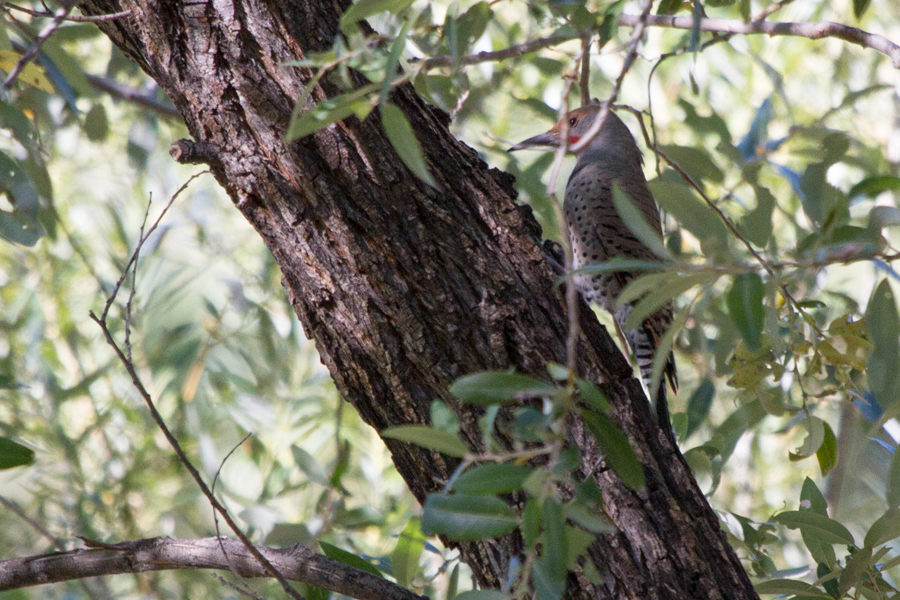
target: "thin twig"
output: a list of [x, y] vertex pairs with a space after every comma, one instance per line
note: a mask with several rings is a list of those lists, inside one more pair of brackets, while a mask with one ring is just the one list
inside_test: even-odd
[[[175, 452], [178, 459], [187, 470], [211, 505], [223, 518], [241, 542], [267, 573], [276, 579], [282, 586], [286, 593], [296, 600], [303, 600], [302, 596], [292, 587], [282, 573], [256, 548], [230, 516], [227, 510], [216, 498], [188, 457], [158, 411], [152, 398], [138, 375], [134, 364], [114, 339], [107, 323], [107, 316], [120, 288], [132, 265], [136, 263], [142, 246], [160, 223], [167, 211], [178, 197], [194, 179], [209, 172], [205, 171], [193, 176], [175, 192], [160, 215], [146, 233], [142, 234], [120, 277], [110, 295], [99, 318], [92, 311], [88, 314], [98, 325], [107, 341], [131, 378], [133, 385], [144, 400], [150, 411], [152, 418]], [[126, 312], [126, 341], [129, 336], [129, 316]]]
[[[63, 20], [73, 22], [104, 22], [119, 19], [131, 15], [134, 9], [129, 9], [121, 12], [92, 16], [67, 15]], [[35, 17], [44, 18], [54, 17], [54, 14], [48, 11], [37, 11], [11, 3], [6, 0], [0, 0], [0, 6], [13, 10], [25, 13]]]
[[149, 109], [163, 117], [180, 121], [182, 118], [179, 112], [169, 102], [161, 102], [151, 95], [131, 87], [122, 85], [107, 78], [94, 75], [86, 74], [87, 81], [94, 87], [107, 93], [112, 97], [130, 102], [139, 106]]
[[54, 18], [38, 35], [10, 72], [4, 82], [2, 88], [7, 91], [25, 67], [35, 58], [44, 42], [56, 31], [72, 10], [77, 2], [77, 0], [64, 0], [54, 14]]
[[51, 542], [60, 550], [65, 551], [66, 549], [65, 543], [62, 539], [58, 538], [52, 534], [39, 523], [26, 514], [15, 502], [0, 495], [0, 503], [13, 512], [35, 530], [39, 534]]
[[581, 74], [579, 83], [581, 106], [585, 106], [590, 103], [591, 99], [589, 87], [590, 69], [590, 49], [593, 38], [593, 32], [588, 32], [583, 36], [582, 41], [581, 70]]
[[[830, 22], [806, 23], [755, 21], [748, 23], [736, 20], [701, 18], [696, 23], [700, 31], [717, 34], [727, 34], [783, 36], [793, 36], [814, 39], [832, 37], [884, 53], [892, 59], [894, 67], [900, 69], [900, 46], [883, 36], [838, 23]], [[418, 62], [426, 69], [441, 67], [464, 66], [509, 59], [580, 38], [578, 34], [544, 38], [492, 52], [481, 52], [456, 59], [449, 56], [411, 60], [410, 63]], [[691, 30], [695, 25], [695, 18], [657, 15], [647, 15], [645, 26]], [[641, 22], [641, 15], [619, 15], [618, 26], [637, 27]]]

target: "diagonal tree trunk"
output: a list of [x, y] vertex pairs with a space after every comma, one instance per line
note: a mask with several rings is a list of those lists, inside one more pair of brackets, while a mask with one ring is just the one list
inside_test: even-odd
[[[540, 230], [528, 209], [516, 205], [512, 176], [488, 167], [473, 151], [450, 135], [446, 114], [425, 104], [410, 86], [400, 86], [391, 97], [411, 121], [438, 187], [432, 188], [415, 178], [397, 157], [377, 119], [348, 119], [289, 145], [282, 141], [292, 109], [313, 72], [281, 65], [329, 47], [338, 31], [339, 8], [348, 1], [220, 0], [204, 2], [88, 0], [79, 6], [87, 15], [133, 10], [131, 17], [99, 24], [103, 31], [168, 93], [198, 144], [182, 148], [203, 156], [237, 207], [259, 233], [280, 266], [294, 309], [344, 396], [374, 428], [427, 421], [432, 400], [443, 399], [456, 410], [471, 448], [481, 444], [476, 412], [455, 403], [446, 388], [457, 376], [481, 370], [510, 368], [544, 377], [548, 361], [565, 362], [566, 307], [539, 246]], [[572, 578], [570, 597], [656, 599], [757, 598], [748, 578], [678, 450], [654, 426], [643, 392], [608, 334], [584, 307], [578, 372], [602, 385], [613, 407], [612, 418], [630, 438], [645, 468], [647, 487], [641, 494], [629, 490], [607, 470], [597, 475], [608, 517], [621, 532], [598, 538], [590, 554], [606, 577], [600, 587]], [[455, 465], [440, 454], [386, 439], [398, 470], [420, 502], [450, 476]], [[521, 540], [512, 534], [502, 539], [459, 546], [481, 585], [499, 588], [511, 559], [520, 552]], [[592, 445], [577, 421], [570, 426], [569, 441], [592, 453]], [[311, 104], [339, 91], [323, 80], [310, 97]]]

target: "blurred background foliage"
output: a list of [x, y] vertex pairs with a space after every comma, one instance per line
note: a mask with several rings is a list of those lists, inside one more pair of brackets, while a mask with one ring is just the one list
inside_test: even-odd
[[[645, 151], [645, 168], [666, 218], [666, 244], [672, 255], [670, 269], [642, 280], [656, 303], [676, 295], [682, 325], [675, 344], [682, 389], [670, 403], [683, 450], [751, 572], [761, 577], [814, 572], [821, 556], [811, 556], [798, 532], [767, 524], [774, 513], [816, 503], [806, 478], [821, 488], [829, 513], [859, 540], [896, 500], [900, 476], [889, 477], [900, 432], [900, 351], [894, 267], [900, 156], [900, 78], [886, 55], [838, 40], [738, 35], [706, 46], [712, 35], [650, 27], [617, 101], [640, 112], [649, 147], [636, 114], [619, 111]], [[0, 437], [34, 450], [32, 463], [0, 472], [0, 557], [11, 558], [79, 545], [75, 535], [109, 542], [158, 535], [197, 537], [215, 534], [211, 510], [176, 460], [87, 311], [100, 311], [136, 243], [149, 201], [150, 220], [196, 168], [179, 167], [167, 155], [169, 143], [188, 134], [164, 95], [90, 23], [68, 21], [45, 42], [36, 62], [0, 100]], [[257, 542], [278, 545], [322, 541], [373, 559], [385, 572], [411, 549], [398, 536], [419, 512], [379, 439], [340, 399], [291, 310], [271, 256], [208, 174], [182, 194], [141, 253], [134, 301], [133, 348], [138, 369], [169, 425], [210, 481], [221, 466], [216, 490]], [[331, 51], [304, 62], [339, 83], [348, 81], [347, 66], [365, 72], [376, 86], [318, 109], [317, 119], [366, 114], [387, 98], [382, 82], [398, 61], [404, 73], [387, 84], [409, 79], [428, 100], [453, 114], [452, 130], [491, 164], [515, 174], [522, 202], [530, 204], [550, 240], [560, 236], [546, 188], [550, 154], [511, 156], [504, 149], [553, 125], [564, 102], [565, 76], [575, 73], [579, 31], [621, 11], [636, 14], [637, 3], [596, 0], [551, 2], [397, 1], [355, 4], [377, 32], [367, 36], [349, 23]], [[128, 596], [219, 597], [224, 588], [204, 572], [116, 578], [15, 592], [3, 597]], [[770, 20], [806, 22], [839, 21], [900, 41], [900, 17], [894, 0], [782, 0]], [[497, 50], [552, 34], [576, 39], [525, 56], [463, 67], [430, 67], [419, 59]], [[7, 73], [48, 20], [3, 6], [0, 66]], [[609, 27], [606, 44], [591, 51], [591, 97], [606, 98], [618, 73], [630, 29]], [[428, 545], [418, 574], [393, 573], [430, 595], [444, 595], [453, 558]], [[755, 16], [776, 2], [706, 2], [708, 16], [740, 20], [748, 7]], [[678, 163], [736, 227], [738, 238], [654, 149]], [[690, 15], [691, 5], [666, 2], [661, 9]], [[111, 314], [118, 335], [125, 329], [120, 306]], [[222, 466], [224, 458], [249, 432], [250, 436]], [[402, 141], [403, 126], [384, 124]], [[297, 116], [294, 134], [310, 125]], [[771, 267], [762, 270], [750, 247]]]

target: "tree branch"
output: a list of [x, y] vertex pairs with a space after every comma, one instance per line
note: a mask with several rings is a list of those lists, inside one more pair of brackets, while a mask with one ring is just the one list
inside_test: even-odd
[[[128, 16], [133, 13], [131, 9], [105, 15], [91, 16], [68, 15], [64, 17], [63, 21], [80, 22], [101, 22], [114, 20]], [[44, 18], [49, 18], [54, 17], [54, 14], [47, 11], [38, 11], [17, 5], [6, 0], [0, 0], [0, 6], [10, 10], [18, 11], [35, 17]]]
[[69, 0], [61, 3], [60, 7], [55, 11], [53, 20], [40, 32], [26, 52], [21, 57], [13, 68], [9, 73], [2, 85], [2, 90], [8, 90], [22, 71], [37, 55], [42, 45], [59, 27], [69, 14], [74, 7], [77, 0]]
[[[712, 33], [753, 35], [758, 34], [773, 36], [794, 36], [815, 39], [833, 37], [884, 53], [890, 57], [895, 68], [900, 69], [900, 46], [885, 37], [842, 24], [832, 22], [806, 23], [756, 21], [748, 23], [736, 20], [701, 18], [699, 22], [699, 30]], [[419, 61], [425, 69], [450, 66], [464, 66], [513, 58], [580, 38], [576, 35], [543, 38], [497, 51], [476, 53], [455, 60], [448, 55]], [[695, 24], [695, 18], [654, 15], [648, 15], [645, 26], [691, 30]], [[641, 15], [619, 15], [618, 24], [625, 27], [636, 27], [641, 21]]]
[[[182, 569], [208, 569], [235, 570], [238, 575], [247, 578], [269, 577], [267, 571], [240, 541], [224, 538], [207, 538], [187, 540], [158, 537], [125, 542], [117, 544], [0, 561], [0, 592], [34, 586], [98, 576]], [[385, 579], [295, 545], [289, 548], [278, 549], [261, 546], [253, 547], [290, 580], [307, 584], [360, 600], [426, 600], [422, 597]]]

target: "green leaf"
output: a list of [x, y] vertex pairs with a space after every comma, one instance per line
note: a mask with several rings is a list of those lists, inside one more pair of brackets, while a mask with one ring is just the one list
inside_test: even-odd
[[531, 549], [535, 547], [541, 532], [542, 508], [538, 498], [531, 497], [523, 512], [523, 521], [522, 530], [523, 540], [526, 549]]
[[5, 192], [16, 209], [31, 217], [36, 216], [39, 206], [39, 198], [37, 190], [31, 178], [25, 169], [14, 160], [0, 151], [0, 191]]
[[552, 497], [547, 497], [544, 502], [543, 511], [543, 527], [545, 534], [545, 543], [542, 558], [545, 562], [548, 573], [554, 580], [565, 579], [567, 570], [565, 528], [565, 518], [563, 514], [561, 505]]
[[660, 208], [670, 214], [686, 229], [700, 241], [703, 252], [706, 256], [715, 256], [727, 248], [727, 231], [720, 217], [708, 206], [697, 198], [691, 189], [684, 185], [654, 180], [649, 185]]
[[802, 581], [787, 579], [776, 579], [759, 583], [754, 586], [757, 593], [764, 595], [801, 595], [805, 598], [824, 598], [833, 600], [832, 596], [822, 591], [808, 583]]
[[745, 236], [750, 241], [757, 246], [763, 248], [767, 245], [772, 233], [772, 216], [776, 203], [774, 196], [768, 189], [757, 184], [754, 188], [756, 194], [757, 206], [741, 220], [741, 227]]
[[461, 458], [468, 454], [469, 450], [465, 444], [453, 434], [424, 425], [402, 425], [385, 429], [380, 432], [381, 437], [394, 439], [415, 444], [421, 447], [437, 451], [450, 456]]
[[470, 590], [472, 591], [467, 591], [455, 596], [456, 600], [509, 600], [509, 595], [498, 590]]
[[663, 243], [661, 233], [649, 224], [642, 213], [636, 208], [633, 201], [620, 187], [617, 181], [613, 181], [612, 198], [617, 212], [631, 232], [653, 253], [663, 259], [671, 260], [672, 256]]
[[751, 0], [740, 0], [740, 7], [741, 15], [742, 19], [745, 23], [750, 21], [751, 17]]
[[4, 469], [8, 469], [33, 463], [35, 459], [35, 455], [34, 451], [5, 437], [0, 437], [0, 470]]
[[546, 396], [554, 393], [558, 390], [555, 386], [526, 375], [501, 371], [485, 371], [461, 377], [452, 384], [449, 389], [450, 393], [465, 402], [482, 406], [505, 403], [516, 399]]
[[418, 518], [413, 518], [407, 524], [399, 536], [397, 545], [391, 555], [391, 570], [399, 585], [405, 588], [410, 588], [411, 583], [419, 568], [419, 562], [425, 547], [426, 539], [421, 530]]
[[383, 577], [383, 575], [376, 567], [366, 560], [356, 555], [320, 540], [319, 544], [324, 554], [331, 559], [367, 572], [377, 576]]
[[848, 193], [849, 198], [852, 200], [858, 196], [873, 198], [886, 191], [900, 192], [900, 177], [885, 175], [879, 175], [866, 178], [853, 186]]
[[809, 504], [808, 510], [820, 515], [827, 516], [827, 503], [823, 495], [811, 478], [806, 477], [802, 485], [800, 500]]
[[614, 257], [609, 260], [597, 263], [592, 263], [586, 266], [571, 272], [568, 276], [581, 274], [590, 275], [610, 272], [641, 271], [651, 271], [671, 269], [674, 266], [672, 262], [640, 260], [636, 259], [630, 259], [619, 257]]
[[662, 0], [659, 5], [657, 11], [657, 15], [672, 15], [679, 11], [682, 7], [682, 0]]
[[784, 525], [790, 529], [798, 529], [802, 532], [806, 532], [820, 541], [831, 544], [842, 544], [853, 545], [854, 541], [851, 533], [841, 524], [827, 517], [808, 510], [802, 511], [786, 511], [772, 517], [773, 521]]
[[595, 411], [603, 413], [609, 410], [610, 406], [605, 396], [601, 390], [591, 382], [582, 378], [576, 378], [575, 381], [582, 398], [590, 404]]
[[478, 2], [470, 7], [462, 16], [445, 23], [445, 30], [450, 38], [449, 43], [452, 55], [457, 58], [467, 55], [471, 46], [481, 38], [494, 15], [490, 6], [485, 2]]
[[[459, 580], [460, 565], [458, 562], [451, 571], [446, 596], [446, 600], [453, 600], [458, 597], [457, 593]], [[505, 594], [504, 599], [496, 598], [484, 598], [481, 600], [505, 600]], [[481, 591], [475, 591], [471, 592], [464, 592], [462, 595], [474, 593], [478, 594]], [[497, 593], [497, 590], [485, 590], [488, 591]], [[475, 599], [470, 597], [470, 600], [475, 600]]]
[[454, 491], [467, 494], [486, 495], [496, 495], [509, 493], [521, 489], [524, 481], [530, 476], [534, 469], [530, 467], [501, 463], [492, 463], [475, 467], [462, 474], [453, 484]]
[[715, 394], [715, 387], [711, 379], [707, 378], [703, 379], [694, 391], [688, 401], [687, 414], [688, 421], [686, 431], [684, 437], [685, 441], [692, 433], [694, 433], [705, 420], [709, 413]]
[[824, 430], [824, 439], [822, 444], [816, 452], [817, 459], [823, 476], [827, 475], [832, 471], [836, 464], [838, 459], [838, 446], [836, 437], [831, 427], [827, 422], [823, 422]]
[[430, 185], [436, 188], [436, 183], [428, 170], [425, 159], [418, 141], [408, 120], [401, 110], [393, 104], [388, 104], [381, 107], [382, 121], [386, 133], [394, 148], [406, 166], [419, 178]]
[[374, 15], [386, 12], [393, 14], [397, 14], [412, 4], [412, 0], [360, 0], [351, 5], [347, 10], [340, 18], [340, 27], [343, 32], [350, 34], [355, 33], [358, 29], [357, 22]]
[[811, 416], [800, 422], [808, 433], [801, 447], [793, 452], [789, 453], [790, 461], [796, 461], [804, 459], [812, 455], [818, 451], [824, 441], [825, 434], [824, 429], [824, 422], [816, 416]]
[[892, 509], [896, 508], [900, 508], [900, 451], [895, 450], [891, 460], [887, 483], [886, 496], [888, 507]]
[[861, 19], [861, 18], [868, 8], [871, 0], [853, 0], [854, 15], [856, 19]]
[[605, 415], [588, 410], [581, 410], [581, 418], [594, 437], [604, 455], [605, 460], [614, 473], [630, 488], [637, 491], [643, 488], [645, 483], [643, 468], [628, 440], [627, 436], [613, 424]]
[[865, 547], [848, 556], [845, 562], [845, 566], [839, 577], [839, 592], [841, 597], [859, 582], [869, 568], [869, 562], [872, 557], [872, 547]]
[[724, 174], [712, 160], [706, 151], [700, 148], [678, 146], [674, 145], [662, 145], [661, 149], [665, 155], [678, 165], [695, 181], [699, 183], [703, 180], [708, 180], [721, 184], [724, 180]]
[[308, 111], [301, 114], [292, 115], [292, 119], [285, 137], [286, 141], [292, 141], [304, 137], [321, 129], [351, 116], [355, 116], [360, 119], [365, 119], [374, 107], [375, 98], [369, 96], [378, 88], [379, 84], [374, 83], [342, 95], [321, 101]]
[[732, 285], [726, 296], [726, 301], [731, 319], [750, 350], [754, 351], [760, 348], [760, 338], [765, 318], [765, 312], [763, 301], [765, 290], [760, 276], [754, 273], [744, 273], [736, 276]]
[[867, 312], [867, 321], [870, 340], [873, 346], [867, 362], [867, 375], [869, 387], [879, 405], [887, 410], [900, 400], [900, 389], [895, 378], [900, 371], [900, 324], [894, 294], [888, 281], [884, 279], [877, 287], [869, 304]]
[[585, 562], [580, 560], [586, 553], [587, 549], [596, 539], [594, 535], [575, 527], [569, 526], [565, 526], [565, 543], [566, 541], [565, 555], [567, 560], [566, 565], [567, 570], [573, 570], [577, 569], [579, 562]]
[[513, 531], [517, 526], [517, 520], [511, 508], [499, 498], [494, 497], [459, 494], [430, 494], [424, 506], [422, 522], [422, 531], [428, 535], [438, 535], [442, 534], [455, 541], [471, 541], [501, 536]]
[[269, 546], [279, 547], [283, 548], [297, 544], [304, 545], [308, 544], [312, 538], [311, 534], [305, 525], [297, 523], [275, 523], [271, 530], [265, 538], [264, 543]]
[[99, 142], [105, 140], [109, 132], [109, 125], [105, 109], [101, 103], [97, 102], [86, 115], [83, 128], [89, 140], [93, 142]]
[[311, 482], [326, 486], [329, 486], [329, 479], [327, 474], [321, 465], [307, 452], [298, 446], [292, 444], [291, 449], [294, 460], [297, 465], [304, 473]]
[[[658, 288], [644, 296], [634, 307], [627, 318], [624, 326], [626, 330], [636, 329], [645, 319], [654, 313], [661, 307], [688, 290], [696, 286], [711, 283], [720, 277], [714, 273], [694, 273], [687, 275], [681, 275], [667, 286]], [[617, 303], [621, 302], [621, 296]]]
[[21, 212], [11, 213], [0, 210], [0, 237], [12, 242], [20, 244], [24, 246], [34, 246], [38, 240], [44, 233], [43, 229], [36, 220], [20, 213]]
[[873, 523], [866, 534], [864, 542], [865, 546], [869, 548], [873, 548], [897, 538], [900, 537], [900, 509], [892, 508], [887, 511]]
[[531, 569], [532, 581], [534, 588], [534, 592], [536, 600], [560, 600], [565, 592], [566, 582], [565, 574], [561, 577], [554, 576], [545, 556], [542, 556], [539, 560], [535, 561]]

